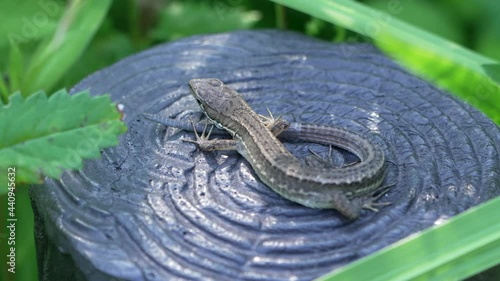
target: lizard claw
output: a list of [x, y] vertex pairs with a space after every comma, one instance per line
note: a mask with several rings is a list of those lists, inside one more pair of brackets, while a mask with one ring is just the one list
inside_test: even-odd
[[380, 211], [377, 207], [387, 206], [392, 204], [392, 202], [375, 202], [388, 192], [390, 187], [394, 186], [394, 184], [386, 186], [377, 189], [379, 190], [377, 191], [384, 190], [378, 194], [374, 197], [371, 197], [369, 201], [363, 204], [362, 208], [370, 210], [376, 212]]

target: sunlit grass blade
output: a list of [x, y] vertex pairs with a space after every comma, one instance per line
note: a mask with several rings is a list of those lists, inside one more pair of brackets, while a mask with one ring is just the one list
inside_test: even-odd
[[323, 281], [350, 280], [370, 280], [374, 281], [409, 280], [460, 280], [466, 278], [500, 263], [500, 224], [498, 218], [498, 211], [500, 207], [500, 197], [469, 210], [447, 221], [440, 225], [402, 240], [376, 253], [318, 279]]
[[[273, 0], [273, 1], [356, 32], [373, 39], [374, 43], [416, 74], [435, 82], [480, 109], [500, 125], [500, 66], [497, 61], [477, 54], [451, 42], [403, 22], [390, 15], [349, 0], [319, 0], [315, 1], [295, 0]], [[374, 255], [350, 265], [331, 275], [325, 276], [319, 280], [453, 280], [465, 278], [500, 263], [500, 222], [497, 214], [500, 207], [499, 198], [457, 217], [442, 226], [398, 243]]]
[[500, 86], [498, 82], [500, 63], [495, 60], [477, 54], [447, 40], [401, 21], [391, 15], [368, 7], [354, 1], [344, 0], [319, 0], [315, 1], [297, 0], [273, 0], [273, 1], [364, 35], [373, 39], [376, 45], [417, 74], [431, 80], [467, 101], [485, 113], [498, 124], [500, 124]]
[[34, 55], [27, 71], [21, 91], [24, 96], [41, 89], [49, 92], [59, 80], [73, 65], [86, 48], [104, 19], [111, 3], [111, 0], [78, 0], [69, 2], [68, 7], [60, 21], [57, 29], [51, 39], [42, 44]]

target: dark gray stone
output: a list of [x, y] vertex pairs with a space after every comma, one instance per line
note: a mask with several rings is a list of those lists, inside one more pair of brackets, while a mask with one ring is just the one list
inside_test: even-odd
[[[125, 120], [129, 128], [118, 146], [102, 151], [102, 159], [86, 161], [83, 171], [65, 173], [61, 180], [47, 180], [44, 186], [33, 188], [31, 192], [37, 217], [37, 243], [42, 280], [186, 280], [310, 280], [371, 253], [500, 194], [500, 131], [498, 126], [470, 106], [403, 70], [374, 47], [367, 44], [331, 44], [294, 33], [274, 31], [243, 31], [232, 33], [193, 37], [162, 45], [125, 59], [84, 79], [72, 92], [88, 89], [95, 95], [110, 93], [114, 101], [125, 104]], [[334, 210], [317, 210], [304, 207], [282, 198], [260, 182], [246, 161], [235, 152], [201, 152], [179, 138], [193, 138], [193, 134], [162, 126], [140, 117], [143, 112], [181, 118], [200, 110], [189, 92], [187, 84], [190, 78], [216, 77], [238, 90], [255, 111], [265, 115], [267, 109], [292, 121], [340, 126], [363, 133], [384, 148], [388, 162], [385, 184], [396, 184], [380, 201], [393, 203], [376, 213], [364, 211], [358, 220], [349, 222]], [[306, 144], [287, 144], [299, 156], [307, 155]]]

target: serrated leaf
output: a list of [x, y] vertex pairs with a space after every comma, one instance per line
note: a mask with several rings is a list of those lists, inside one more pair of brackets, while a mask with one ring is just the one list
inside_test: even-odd
[[391, 280], [462, 280], [490, 267], [500, 264], [500, 226], [497, 216], [500, 205], [500, 197], [473, 208], [439, 225], [413, 235], [390, 246], [372, 255], [366, 257], [319, 278], [315, 281], [362, 280], [386, 281]]
[[42, 90], [25, 99], [19, 92], [12, 95], [8, 104], [0, 108], [0, 170], [3, 174], [10, 167], [16, 167], [16, 182], [29, 183], [40, 183], [44, 176], [58, 178], [64, 169], [81, 169], [83, 159], [100, 157], [100, 149], [118, 144], [117, 136], [126, 131], [125, 125], [121, 122], [119, 113], [107, 95], [92, 97], [86, 91], [70, 96], [65, 90], [61, 90], [48, 97]]

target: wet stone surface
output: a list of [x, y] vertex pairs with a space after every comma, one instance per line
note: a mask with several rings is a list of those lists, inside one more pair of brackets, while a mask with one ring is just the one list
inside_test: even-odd
[[[473, 108], [403, 70], [370, 44], [331, 44], [293, 33], [273, 31], [243, 32], [193, 37], [162, 45], [125, 59], [84, 79], [71, 92], [89, 89], [93, 95], [110, 93], [114, 101], [125, 105], [125, 120], [129, 128], [117, 147], [103, 151], [101, 160], [86, 161], [83, 171], [65, 173], [61, 181], [49, 180], [43, 186], [31, 189], [35, 209], [39, 261], [44, 280], [111, 280], [194, 280], [310, 280], [371, 253], [500, 194], [500, 130], [495, 124]], [[362, 133], [383, 148], [388, 162], [384, 184], [395, 184], [380, 201], [393, 203], [376, 213], [365, 210], [357, 221], [349, 222], [334, 210], [318, 210], [307, 208], [282, 198], [260, 182], [245, 159], [235, 152], [202, 152], [180, 138], [194, 138], [192, 133], [166, 127], [142, 118], [143, 112], [181, 119], [198, 115], [199, 107], [188, 91], [189, 79], [216, 77], [240, 92], [256, 112], [267, 115], [267, 108], [290, 121], [338, 126]], [[308, 144], [286, 144], [296, 155], [303, 157], [308, 154]], [[314, 147], [324, 155], [329, 148]]]

